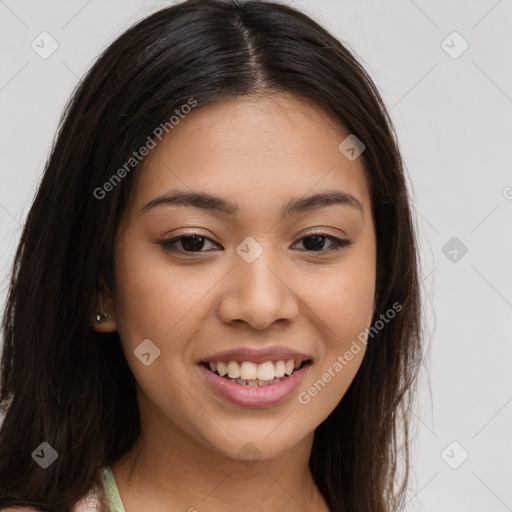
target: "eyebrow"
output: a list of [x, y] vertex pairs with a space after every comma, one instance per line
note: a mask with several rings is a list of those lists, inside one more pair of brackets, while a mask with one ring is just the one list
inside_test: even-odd
[[[221, 197], [202, 192], [189, 192], [173, 190], [150, 201], [142, 207], [141, 213], [144, 213], [153, 208], [164, 205], [179, 205], [199, 208], [205, 210], [232, 216], [238, 212], [239, 208], [237, 203], [228, 200]], [[361, 202], [349, 193], [335, 190], [331, 190], [309, 196], [291, 199], [286, 203], [281, 212], [281, 220], [285, 217], [333, 205], [344, 205], [352, 207], [363, 213], [363, 208]]]

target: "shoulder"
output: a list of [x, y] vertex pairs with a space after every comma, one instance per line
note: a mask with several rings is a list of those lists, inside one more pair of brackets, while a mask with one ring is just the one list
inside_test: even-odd
[[[77, 503], [72, 512], [98, 512], [102, 505], [103, 500], [100, 492], [91, 490], [84, 498]], [[31, 507], [9, 507], [5, 508], [0, 508], [0, 512], [40, 512], [36, 509]], [[108, 470], [102, 467], [102, 478], [104, 485], [108, 478]]]
[[0, 512], [38, 512], [36, 509], [27, 507], [15, 507], [17, 508], [11, 507], [7, 507], [9, 508], [4, 508], [0, 509]]
[[[100, 499], [97, 493], [91, 492], [77, 504], [73, 510], [73, 512], [98, 512], [100, 503]], [[37, 509], [29, 507], [10, 507], [6, 508], [1, 508], [0, 512], [39, 512]]]
[[36, 509], [27, 507], [15, 507], [17, 508], [11, 507], [7, 507], [9, 508], [4, 508], [0, 509], [0, 512], [38, 512]]

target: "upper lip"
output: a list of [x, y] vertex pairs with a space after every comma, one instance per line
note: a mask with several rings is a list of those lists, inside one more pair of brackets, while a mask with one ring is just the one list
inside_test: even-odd
[[281, 346], [274, 346], [266, 348], [257, 348], [243, 347], [222, 351], [200, 359], [199, 364], [208, 362], [245, 361], [249, 361], [255, 363], [262, 363], [266, 361], [292, 360], [297, 361], [301, 361], [312, 360], [312, 356], [292, 350], [287, 347]]

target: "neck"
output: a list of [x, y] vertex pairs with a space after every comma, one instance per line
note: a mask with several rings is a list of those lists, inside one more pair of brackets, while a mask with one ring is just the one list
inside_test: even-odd
[[238, 460], [228, 457], [211, 447], [204, 445], [176, 425], [170, 424], [168, 419], [164, 422], [142, 422], [141, 436], [133, 448], [111, 466], [126, 512], [137, 510], [168, 511], [170, 505], [173, 510], [198, 511], [206, 508], [211, 512], [217, 512], [253, 510], [302, 512], [308, 510], [319, 512], [330, 512], [315, 483], [309, 468], [309, 460], [313, 439], [313, 432], [301, 440], [289, 451], [270, 459], [258, 459], [258, 450], [252, 451], [247, 444], [243, 450], [252, 460]]

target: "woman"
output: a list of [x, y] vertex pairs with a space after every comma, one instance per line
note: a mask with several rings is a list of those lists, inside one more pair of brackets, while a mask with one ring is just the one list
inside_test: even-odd
[[[5, 417], [0, 432], [0, 506], [57, 511], [82, 510], [238, 510], [386, 511], [403, 509], [408, 473], [408, 416], [421, 357], [418, 257], [404, 173], [395, 134], [378, 91], [360, 64], [345, 47], [310, 18], [287, 5], [255, 1], [191, 0], [160, 10], [132, 27], [107, 48], [79, 85], [69, 103], [18, 246], [3, 322], [1, 401]], [[405, 466], [398, 464], [402, 442]]]

